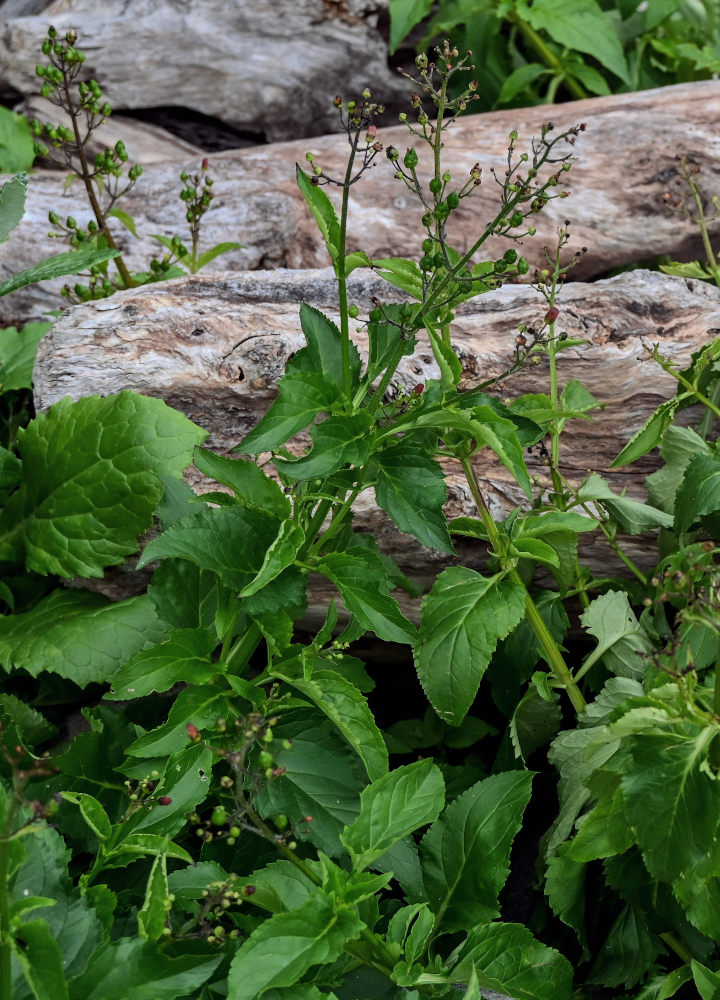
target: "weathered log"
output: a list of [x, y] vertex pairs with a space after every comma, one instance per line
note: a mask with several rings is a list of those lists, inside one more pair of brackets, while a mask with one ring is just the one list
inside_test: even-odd
[[[40, 346], [35, 371], [36, 406], [42, 411], [64, 396], [106, 395], [126, 388], [162, 398], [211, 432], [208, 446], [226, 454], [258, 420], [276, 395], [276, 386], [289, 356], [303, 344], [297, 307], [302, 300], [324, 310], [337, 321], [337, 302], [332, 271], [276, 271], [272, 272], [226, 273], [189, 278], [118, 294], [109, 300], [73, 308], [58, 320]], [[659, 403], [674, 393], [675, 382], [643, 354], [642, 339], [659, 344], [663, 352], [682, 364], [711, 337], [720, 335], [720, 293], [711, 285], [638, 270], [589, 284], [569, 283], [562, 289], [557, 329], [588, 342], [560, 354], [561, 383], [575, 377], [584, 383], [605, 407], [590, 421], [570, 421], [562, 437], [562, 472], [576, 484], [592, 469], [606, 475], [615, 488], [644, 499], [643, 476], [655, 467], [652, 457], [622, 469], [607, 471], [614, 457]], [[464, 367], [461, 387], [469, 389], [507, 370], [514, 360], [518, 324], [541, 326], [546, 304], [532, 287], [509, 285], [458, 307], [452, 340]], [[355, 506], [355, 522], [359, 530], [370, 531], [410, 576], [425, 582], [448, 560], [397, 531], [375, 504], [372, 491], [366, 491]], [[483, 450], [473, 460], [495, 516], [527, 503], [521, 491], [492, 453]], [[429, 345], [421, 341], [414, 356], [402, 361], [396, 382], [407, 389], [439, 375]], [[506, 397], [547, 390], [547, 366], [525, 367], [503, 385]], [[474, 513], [473, 501], [458, 468], [447, 465], [448, 513], [452, 516]], [[371, 294], [391, 298], [395, 291], [369, 272], [354, 272], [350, 293], [361, 309], [368, 305]], [[585, 538], [584, 559], [598, 573], [617, 568], [601, 538]], [[639, 537], [625, 539], [627, 551], [642, 566], [652, 565], [652, 546]], [[481, 567], [484, 554], [472, 543], [459, 541], [458, 556], [468, 565]], [[547, 466], [537, 449], [526, 457], [531, 476], [547, 485]], [[189, 478], [201, 491], [210, 488], [196, 473]], [[362, 332], [354, 335], [362, 354], [368, 344]], [[299, 437], [297, 447], [305, 447], [308, 438]]]
[[88, 76], [96, 77], [115, 110], [164, 106], [186, 107], [216, 117], [238, 128], [262, 134], [271, 142], [291, 135], [310, 135], [336, 128], [336, 116], [326, 97], [339, 86], [359, 92], [371, 81], [388, 102], [404, 93], [387, 63], [387, 44], [379, 28], [380, 19], [387, 16], [387, 0], [237, 0], [229, 5], [218, 0], [184, 0], [182, 5], [166, 0], [54, 0], [35, 16], [0, 18], [0, 96], [27, 96], [38, 91], [35, 68], [49, 23], [62, 33], [73, 27], [81, 32], [79, 46], [86, 52]]
[[[598, 98], [559, 106], [498, 112], [463, 118], [447, 134], [446, 166], [460, 183], [477, 160], [485, 167], [485, 180], [471, 200], [463, 202], [450, 227], [450, 239], [461, 249], [469, 248], [498, 210], [498, 190], [488, 169], [504, 170], [508, 132], [515, 128], [526, 142], [544, 120], [552, 118], [558, 131], [587, 119], [588, 126], [575, 147], [578, 159], [567, 179], [571, 198], [554, 200], [536, 220], [538, 236], [525, 240], [521, 251], [535, 264], [542, 263], [542, 246], [554, 244], [556, 227], [572, 219], [573, 248], [589, 247], [570, 277], [581, 280], [666, 253], [680, 260], [703, 255], [696, 226], [668, 210], [661, 197], [677, 174], [676, 153], [687, 153], [700, 167], [699, 180], [709, 195], [715, 193], [715, 178], [720, 171], [720, 143], [714, 125], [720, 113], [720, 81], [709, 81], [614, 97]], [[324, 267], [328, 261], [324, 245], [295, 184], [295, 165], [310, 147], [321, 165], [336, 176], [342, 174], [347, 147], [345, 136], [333, 135], [213, 155], [216, 201], [204, 220], [203, 245], [230, 240], [243, 242], [246, 248], [223, 257], [223, 267], [241, 269], [283, 266], [295, 268]], [[354, 188], [349, 221], [350, 248], [364, 248], [372, 257], [420, 255], [420, 209], [387, 163], [382, 163]], [[176, 196], [180, 169], [197, 169], [196, 160], [173, 164], [151, 164], [124, 204], [144, 238], [136, 242], [117, 224], [118, 239], [134, 269], [144, 270], [157, 247], [148, 234], [185, 232], [184, 207]], [[62, 175], [43, 172], [30, 178], [27, 216], [17, 234], [0, 249], [0, 280], [57, 250], [57, 243], [47, 238], [47, 212], [51, 209], [87, 218], [77, 184], [62, 197]], [[16, 323], [57, 307], [60, 281], [26, 288], [0, 301], [0, 323]], [[404, 148], [409, 138], [403, 125], [380, 131], [382, 142]], [[483, 248], [497, 257], [508, 244], [495, 239]], [[421, 175], [429, 168], [426, 152], [419, 146]], [[326, 189], [332, 199], [337, 197], [333, 187]]]

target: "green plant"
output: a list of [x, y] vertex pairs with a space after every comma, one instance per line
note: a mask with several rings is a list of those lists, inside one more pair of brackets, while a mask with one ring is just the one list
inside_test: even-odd
[[422, 52], [430, 40], [449, 34], [475, 53], [482, 99], [476, 111], [507, 105], [551, 103], [564, 93], [571, 98], [638, 90], [697, 79], [709, 79], [720, 67], [720, 23], [716, 5], [710, 0], [656, 0], [643, 4], [633, 0], [445, 0], [433, 7], [429, 0], [390, 0], [390, 51], [394, 52], [411, 30], [421, 22], [427, 29], [418, 49]]
[[[561, 134], [546, 124], [526, 152], [513, 132], [506, 172], [498, 178], [499, 209], [465, 253], [451, 244], [454, 214], [481, 182], [480, 166], [456, 179], [443, 167], [448, 128], [477, 92], [474, 82], [456, 87], [468, 60], [446, 42], [433, 62], [418, 56], [412, 121], [404, 118], [431, 165], [418, 153], [382, 147], [376, 125], [381, 109], [366, 90], [358, 100], [334, 100], [350, 146], [346, 174], [329, 176], [310, 152], [297, 181], [327, 245], [338, 282], [340, 325], [302, 304], [300, 318], [306, 345], [288, 361], [276, 401], [229, 458], [201, 448], [206, 433], [154, 398], [66, 399], [17, 432], [16, 452], [0, 453], [0, 982], [10, 1000], [478, 1000], [489, 989], [523, 1000], [609, 999], [625, 988], [630, 996], [669, 998], [690, 981], [703, 998], [714, 996], [720, 974], [718, 907], [718, 548], [712, 539], [720, 509], [717, 443], [672, 421], [689, 402], [718, 416], [713, 341], [682, 371], [654, 347], [651, 354], [678, 382], [678, 396], [664, 404], [618, 455], [617, 466], [660, 446], [665, 465], [648, 479], [649, 503], [616, 493], [597, 471], [578, 484], [564, 472], [561, 432], [570, 420], [589, 420], [598, 403], [580, 382], [562, 380], [562, 350], [582, 346], [561, 331], [569, 223], [558, 230], [557, 248], [535, 275], [543, 321], [516, 333], [516, 358], [503, 378], [503, 402], [494, 394], [495, 381], [460, 393], [461, 366], [451, 343], [454, 312], [464, 300], [530, 271], [512, 244], [499, 258], [477, 259], [490, 236], [530, 238], [535, 215], [561, 195], [581, 125]], [[350, 189], [384, 153], [397, 180], [417, 201], [421, 227], [419, 258], [371, 260], [362, 251], [346, 252]], [[419, 628], [403, 614], [392, 591], [413, 586], [372, 537], [353, 528], [353, 504], [366, 489], [401, 531], [447, 556], [454, 555], [453, 536], [466, 536], [489, 548], [483, 573], [455, 564], [442, 571], [422, 600]], [[374, 678], [351, 644], [367, 633], [409, 649], [429, 707], [419, 719], [394, 719], [383, 732], [373, 711]], [[545, 805], [540, 889], [523, 924], [507, 918], [506, 882], [521, 862], [511, 853], [536, 785], [533, 807]], [[138, 565], [155, 566], [147, 593], [116, 602], [84, 589], [59, 589], [58, 579], [99, 577], [138, 550], [138, 537], [156, 522]], [[490, 448], [528, 495], [525, 507], [496, 523], [471, 463], [479, 448]], [[406, 296], [405, 302], [374, 303], [366, 321], [368, 358], [360, 357], [350, 326], [360, 321], [346, 278], [357, 267], [370, 267]], [[579, 536], [598, 530], [632, 578], [594, 577], [582, 564]], [[346, 611], [342, 625], [336, 599], [313, 635], [300, 630], [309, 584], [318, 576], [335, 588]], [[447, 521], [443, 459], [465, 473], [476, 514]], [[427, 337], [440, 376], [417, 386], [399, 385], [398, 366]], [[547, 359], [548, 391], [507, 399], [506, 379], [538, 359]], [[624, 535], [659, 530], [662, 552], [651, 573], [636, 565], [623, 548]], [[86, 728], [74, 737], [56, 735], [51, 722], [81, 704]], [[217, 491], [198, 497], [179, 477], [190, 459]], [[538, 448], [547, 461], [547, 479], [534, 483], [527, 474], [525, 448]], [[584, 642], [572, 644], [569, 613], [579, 599]], [[555, 580], [552, 589], [533, 584], [536, 566]], [[394, 694], [404, 710], [409, 677]], [[558, 769], [557, 813], [548, 805]], [[338, 188], [338, 210], [324, 189]]]
[[24, 116], [15, 113], [4, 107], [0, 107], [0, 173], [14, 174], [27, 171], [32, 167], [35, 157], [33, 138], [29, 122]]
[[187, 205], [186, 216], [190, 229], [192, 249], [188, 252], [180, 237], [154, 236], [170, 252], [161, 259], [152, 258], [147, 272], [132, 274], [118, 249], [108, 221], [114, 216], [137, 238], [133, 217], [116, 205], [134, 186], [142, 174], [142, 168], [138, 163], [125, 168], [130, 156], [121, 140], [97, 154], [91, 163], [89, 141], [113, 111], [96, 80], [79, 81], [86, 54], [76, 47], [78, 32], [70, 29], [62, 40], [51, 26], [41, 49], [50, 62], [36, 66], [37, 75], [44, 81], [40, 93], [65, 113], [70, 125], [41, 124], [36, 118], [31, 124], [37, 140], [36, 152], [47, 156], [49, 143], [75, 177], [82, 181], [93, 217], [83, 228], [72, 215], [63, 220], [52, 210], [48, 219], [55, 228], [53, 235], [66, 240], [74, 247], [88, 246], [117, 250], [112, 259], [120, 281], [110, 278], [107, 262], [91, 266], [89, 283], [65, 287], [64, 294], [75, 302], [109, 296], [118, 289], [196, 272], [222, 253], [242, 248], [242, 244], [226, 242], [216, 245], [202, 254], [198, 253], [201, 221], [212, 200], [212, 180], [207, 159], [202, 162], [201, 175], [182, 174], [181, 200]]

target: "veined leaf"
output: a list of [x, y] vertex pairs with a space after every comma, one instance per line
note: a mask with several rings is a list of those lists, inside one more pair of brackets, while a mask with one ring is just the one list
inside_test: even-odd
[[645, 669], [643, 656], [652, 652], [652, 643], [638, 621], [630, 606], [626, 592], [608, 591], [593, 600], [580, 619], [585, 628], [599, 641], [597, 647], [584, 661], [581, 671], [584, 675], [594, 663], [602, 657], [607, 668], [615, 675], [641, 679]]
[[278, 397], [256, 426], [233, 450], [248, 454], [256, 454], [266, 451], [273, 451], [300, 431], [304, 430], [320, 413], [330, 412], [337, 399], [337, 385], [320, 372], [301, 372], [296, 374], [286, 375], [278, 383]]
[[522, 620], [525, 610], [523, 587], [511, 580], [496, 577], [487, 578], [466, 567], [451, 567], [441, 573], [423, 602], [419, 638], [414, 653], [416, 667], [420, 681], [432, 705], [441, 718], [453, 725], [458, 725], [469, 711], [498, 640], [509, 634]]
[[447, 529], [443, 508], [447, 495], [443, 471], [440, 465], [421, 448], [404, 439], [380, 452], [375, 456], [378, 466], [375, 494], [379, 506], [388, 513], [400, 530], [413, 534], [423, 545], [451, 554], [455, 551]]
[[24, 551], [27, 567], [41, 573], [55, 573], [62, 576], [101, 576], [105, 567], [119, 563], [138, 548], [137, 537], [150, 526], [155, 505], [163, 498], [162, 475], [179, 477], [189, 463], [193, 447], [208, 435], [160, 400], [144, 397], [125, 391], [116, 396], [84, 398], [74, 403], [67, 397], [36, 418], [18, 434], [18, 446], [23, 463], [23, 485], [11, 496], [6, 508], [6, 529], [0, 536], [0, 551], [10, 548], [15, 559]]
[[194, 452], [193, 460], [196, 467], [207, 476], [230, 488], [239, 502], [246, 506], [260, 508], [281, 518], [288, 516], [290, 512], [290, 501], [276, 481], [268, 477], [256, 463], [219, 455], [203, 448], [197, 447]]
[[384, 305], [382, 313], [373, 311], [368, 326], [369, 354], [368, 365], [365, 377], [370, 384], [384, 371], [395, 355], [398, 348], [402, 346], [402, 356], [412, 355], [416, 345], [416, 338], [414, 334], [403, 339], [400, 325], [402, 321], [400, 304], [389, 303]]
[[14, 177], [4, 183], [0, 188], [0, 244], [5, 242], [23, 218], [25, 208], [27, 176], [24, 172], [20, 172]]
[[196, 679], [198, 686], [192, 685], [182, 689], [173, 703], [165, 723], [147, 732], [131, 743], [126, 752], [129, 756], [146, 758], [161, 757], [175, 753], [187, 747], [191, 742], [187, 727], [190, 722], [200, 731], [208, 727], [214, 727], [218, 717], [226, 717], [228, 713], [227, 688], [203, 683], [201, 673]]
[[198, 628], [173, 631], [164, 642], [135, 654], [114, 679], [111, 691], [105, 697], [109, 700], [124, 700], [142, 697], [154, 691], [160, 693], [166, 691], [178, 682], [199, 683], [209, 680], [219, 672], [220, 665], [212, 662], [210, 658], [217, 644], [217, 638], [207, 629]]
[[646, 454], [661, 443], [664, 433], [671, 423], [675, 412], [679, 404], [679, 399], [675, 398], [662, 403], [646, 422], [640, 430], [631, 438], [611, 464], [610, 468], [619, 468], [635, 461]]
[[211, 247], [200, 255], [197, 260], [197, 270], [201, 270], [218, 257], [226, 253], [245, 248], [245, 245], [231, 241], [223, 241]]
[[421, 845], [421, 853], [424, 885], [430, 907], [435, 915], [435, 929], [450, 932], [492, 920], [499, 915], [498, 895], [509, 873], [509, 859], [512, 842], [520, 827], [524, 810], [530, 798], [532, 776], [529, 772], [513, 771], [492, 776], [477, 783], [449, 805], [424, 836]]
[[304, 905], [295, 911], [277, 914], [262, 923], [241, 946], [233, 958], [228, 977], [228, 1000], [256, 1000], [264, 991], [275, 987], [290, 986], [297, 982], [311, 966], [333, 962], [341, 956], [345, 943], [358, 936], [364, 925], [351, 907], [336, 903], [321, 891], [316, 891]]
[[701, 436], [691, 429], [673, 424], [667, 428], [660, 449], [661, 455], [665, 463], [664, 467], [645, 478], [651, 502], [667, 513], [672, 513], [675, 507], [675, 499], [678, 488], [683, 480], [684, 474], [691, 460], [698, 455], [712, 455], [712, 448]]
[[68, 989], [63, 966], [63, 958], [60, 948], [45, 920], [36, 920], [31, 922], [23, 923], [16, 927], [10, 936], [10, 942], [13, 954], [22, 969], [36, 1000], [68, 1000]]
[[[300, 320], [314, 370], [322, 373], [339, 387], [344, 385], [341, 340], [341, 333], [337, 326], [319, 310], [303, 302], [300, 308]], [[349, 363], [353, 388], [357, 386], [361, 365], [360, 357], [355, 345], [350, 343]]]
[[94, 250], [89, 248], [70, 251], [49, 258], [17, 273], [0, 283], [0, 298], [28, 285], [66, 275], [77, 274], [81, 272], [119, 256], [120, 251], [113, 249]]
[[720, 973], [710, 969], [693, 958], [691, 961], [691, 966], [694, 982], [702, 1000], [716, 1000], [720, 994]]
[[428, 15], [431, 5], [431, 0], [390, 0], [390, 11], [391, 23], [389, 52], [393, 54], [397, 49], [399, 45], [412, 29]]
[[326, 194], [319, 186], [313, 184], [311, 179], [296, 163], [296, 181], [323, 237], [334, 265], [336, 264], [340, 245], [340, 224], [334, 206]]
[[52, 324], [46, 322], [28, 323], [19, 331], [14, 327], [0, 329], [0, 391], [4, 392], [31, 387], [33, 367], [38, 345], [43, 336], [47, 333]]
[[335, 584], [346, 607], [365, 628], [374, 632], [379, 638], [389, 641], [408, 643], [415, 641], [417, 633], [414, 626], [403, 615], [396, 601], [389, 596], [387, 582], [379, 578], [373, 562], [357, 556], [344, 553], [330, 553], [317, 561], [314, 568]]
[[675, 528], [678, 536], [688, 530], [697, 519], [704, 515], [712, 513], [720, 509], [720, 455], [707, 456], [700, 454], [690, 461], [676, 495], [675, 510]]
[[325, 670], [316, 670], [309, 679], [287, 676], [273, 668], [272, 674], [282, 679], [305, 695], [332, 721], [363, 761], [371, 782], [381, 777], [388, 771], [388, 753], [385, 743], [364, 697], [352, 684], [336, 672]]
[[337, 471], [342, 465], [349, 464], [361, 467], [367, 460], [371, 451], [373, 440], [371, 432], [373, 425], [372, 419], [368, 413], [361, 411], [359, 413], [330, 416], [319, 424], [314, 424], [310, 430], [312, 445], [311, 451], [301, 458], [292, 460], [275, 458], [275, 466], [280, 474], [290, 478], [302, 481], [325, 477]]
[[444, 805], [444, 783], [441, 772], [431, 760], [423, 760], [394, 770], [365, 788], [361, 794], [360, 814], [351, 827], [347, 827], [341, 836], [341, 840], [353, 857], [353, 870], [364, 870], [383, 855], [396, 843], [417, 829], [434, 820]]
[[157, 941], [162, 935], [166, 925], [170, 905], [167, 869], [167, 854], [162, 850], [155, 858], [148, 879], [143, 907], [138, 911], [138, 927], [139, 935], [143, 940]]

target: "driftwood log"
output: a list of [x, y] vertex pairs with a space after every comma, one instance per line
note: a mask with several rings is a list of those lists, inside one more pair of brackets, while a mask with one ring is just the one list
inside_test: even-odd
[[[36, 406], [42, 411], [64, 396], [106, 395], [126, 389], [162, 398], [211, 432], [208, 446], [226, 454], [257, 421], [276, 395], [276, 386], [289, 355], [303, 344], [297, 309], [301, 300], [324, 310], [337, 321], [337, 299], [331, 270], [226, 273], [188, 278], [117, 294], [109, 300], [73, 308], [58, 320], [40, 346], [35, 371]], [[646, 357], [641, 340], [659, 344], [663, 352], [681, 363], [712, 337], [720, 335], [720, 293], [708, 284], [638, 270], [592, 283], [569, 282], [562, 290], [557, 329], [588, 342], [560, 355], [561, 382], [576, 378], [585, 383], [605, 408], [590, 421], [571, 421], [563, 436], [562, 467], [567, 478], [578, 483], [591, 470], [606, 474], [615, 489], [644, 500], [643, 476], [655, 467], [652, 457], [620, 470], [607, 471], [615, 455], [660, 402], [674, 393], [675, 382]], [[509, 285], [460, 306], [453, 332], [454, 345], [464, 367], [461, 387], [469, 389], [506, 370], [513, 361], [518, 324], [541, 325], [546, 305], [533, 288]], [[448, 558], [423, 548], [412, 537], [399, 533], [375, 505], [371, 490], [360, 496], [356, 509], [356, 527], [371, 532], [411, 577], [426, 583]], [[499, 517], [527, 501], [492, 453], [483, 451], [473, 459], [494, 514]], [[414, 357], [403, 359], [396, 381], [408, 389], [438, 374], [430, 348], [421, 341]], [[502, 386], [505, 397], [547, 390], [547, 370], [542, 365], [521, 370]], [[351, 279], [351, 297], [364, 311], [372, 294], [392, 298], [394, 290], [369, 272], [355, 272]], [[469, 492], [457, 468], [447, 467], [448, 512], [452, 517], [475, 512]], [[585, 536], [584, 560], [598, 573], [617, 570], [602, 540]], [[476, 545], [459, 541], [457, 554], [466, 565], [481, 567], [484, 555]], [[648, 540], [626, 538], [627, 552], [642, 565], [648, 566]], [[526, 457], [531, 476], [547, 483], [545, 462], [536, 451]], [[211, 488], [196, 475], [193, 485], [202, 490]], [[366, 344], [361, 333], [354, 335], [362, 352]], [[301, 437], [296, 442], [299, 450], [308, 442]]]
[[387, 62], [387, 44], [379, 25], [387, 22], [387, 0], [235, 0], [231, 3], [214, 0], [98, 0], [54, 0], [34, 10], [35, 16], [9, 16], [0, 9], [0, 96], [6, 99], [38, 93], [35, 71], [39, 50], [50, 23], [62, 33], [71, 28], [80, 30], [79, 47], [86, 52], [88, 77], [96, 77], [115, 110], [170, 106], [199, 111], [272, 142], [290, 135], [311, 135], [334, 129], [336, 116], [330, 102], [338, 84], [359, 93], [370, 81], [386, 102], [397, 101], [404, 92]]
[[[498, 209], [498, 193], [488, 168], [504, 169], [508, 133], [515, 128], [521, 137], [518, 150], [537, 132], [542, 121], [553, 119], [557, 132], [583, 120], [589, 124], [573, 150], [578, 159], [567, 178], [572, 197], [554, 200], [537, 219], [538, 236], [525, 241], [522, 251], [533, 263], [540, 263], [542, 245], [553, 245], [556, 227], [571, 219], [574, 248], [589, 247], [571, 278], [584, 280], [664, 253], [680, 260], [703, 256], [696, 225], [667, 210], [662, 195], [678, 176], [676, 155], [685, 153], [700, 166], [699, 180], [708, 196], [716, 193], [720, 162], [720, 137], [715, 126], [720, 114], [720, 81], [709, 81], [549, 107], [496, 112], [460, 119], [447, 133], [446, 166], [460, 183], [477, 160], [484, 166], [484, 179], [474, 198], [462, 203], [449, 234], [457, 248], [468, 249]], [[346, 137], [336, 134], [213, 155], [216, 199], [204, 222], [203, 245], [239, 240], [246, 248], [223, 257], [221, 266], [231, 269], [324, 267], [328, 262], [325, 248], [295, 183], [295, 162], [303, 163], [310, 148], [325, 169], [336, 176], [342, 172], [347, 148]], [[350, 248], [364, 248], [372, 257], [420, 255], [420, 209], [384, 161], [355, 187], [349, 221]], [[144, 238], [135, 242], [117, 222], [117, 237], [133, 268], [143, 271], [158, 247], [149, 234], [185, 233], [184, 209], [177, 197], [179, 171], [198, 169], [196, 158], [173, 163], [151, 163], [124, 203]], [[84, 219], [88, 216], [78, 184], [63, 194], [63, 174], [45, 171], [30, 177], [27, 214], [18, 233], [0, 248], [0, 280], [58, 250], [56, 241], [47, 238], [49, 209]], [[36, 317], [57, 306], [62, 279], [25, 288], [0, 301], [0, 323], [7, 325]], [[405, 149], [409, 135], [402, 125], [379, 130], [381, 141]], [[425, 150], [419, 146], [421, 174], [428, 170]], [[487, 244], [498, 255], [507, 243]]]

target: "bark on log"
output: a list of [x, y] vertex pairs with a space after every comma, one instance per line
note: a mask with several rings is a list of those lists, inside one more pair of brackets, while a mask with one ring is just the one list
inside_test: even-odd
[[[666, 253], [679, 260], [704, 256], [696, 225], [668, 211], [661, 196], [678, 176], [676, 154], [685, 153], [700, 166], [699, 180], [708, 196], [717, 193], [716, 177], [720, 171], [720, 137], [715, 126], [720, 113], [720, 81], [709, 81], [549, 107], [496, 112], [460, 119], [447, 133], [446, 165], [459, 183], [478, 160], [484, 168], [484, 181], [471, 201], [463, 202], [450, 227], [450, 240], [461, 249], [468, 249], [497, 211], [498, 195], [488, 168], [504, 169], [508, 133], [514, 128], [522, 136], [518, 149], [551, 117], [558, 131], [586, 119], [588, 127], [575, 147], [578, 159], [567, 179], [571, 198], [554, 200], [537, 219], [538, 236], [525, 240], [522, 252], [535, 264], [542, 264], [541, 247], [554, 244], [555, 230], [566, 218], [572, 221], [573, 249], [585, 245], [590, 249], [570, 275], [573, 280], [586, 279]], [[294, 163], [303, 161], [309, 147], [326, 170], [338, 177], [344, 168], [347, 145], [344, 136], [332, 135], [213, 155], [216, 201], [204, 221], [203, 246], [230, 240], [243, 242], [245, 249], [222, 257], [223, 268], [244, 269], [284, 266], [294, 268], [323, 267], [328, 263], [325, 248], [295, 183]], [[387, 163], [382, 163], [354, 188], [349, 221], [349, 247], [364, 249], [372, 257], [420, 255], [420, 210]], [[150, 165], [123, 205], [135, 219], [143, 240], [133, 241], [118, 223], [118, 239], [134, 269], [144, 270], [157, 245], [147, 234], [185, 233], [184, 209], [176, 196], [180, 169], [197, 169], [196, 160]], [[51, 209], [87, 218], [78, 185], [62, 196], [62, 174], [48, 173], [30, 177], [27, 216], [20, 229], [0, 250], [0, 280], [58, 250], [57, 243], [47, 238], [47, 212]], [[36, 317], [59, 304], [55, 293], [63, 279], [19, 291], [0, 301], [0, 323], [9, 324]], [[402, 125], [380, 130], [379, 138], [404, 150], [409, 134]], [[507, 247], [507, 242], [490, 241], [484, 249], [497, 256]], [[421, 176], [429, 169], [426, 151], [418, 146]]]
[[71, 27], [80, 30], [79, 47], [87, 53], [86, 71], [100, 82], [105, 95], [116, 110], [165, 106], [184, 107], [216, 117], [237, 128], [263, 134], [270, 142], [292, 135], [313, 135], [336, 128], [336, 115], [328, 100], [339, 86], [359, 93], [370, 82], [386, 101], [398, 100], [404, 92], [387, 64], [387, 44], [378, 24], [387, 14], [387, 0], [237, 0], [230, 4], [217, 0], [185, 0], [181, 5], [171, 0], [54, 0], [37, 16], [6, 18], [0, 27], [0, 96], [27, 96], [39, 90], [34, 66], [49, 23], [62, 34]]
[[[297, 308], [301, 300], [324, 310], [337, 321], [337, 303], [332, 272], [328, 271], [280, 271], [203, 275], [118, 294], [109, 300], [73, 308], [58, 320], [40, 346], [35, 371], [36, 406], [41, 411], [64, 396], [106, 395], [126, 388], [162, 398], [212, 433], [207, 446], [227, 453], [257, 421], [273, 399], [288, 356], [303, 344]], [[562, 470], [571, 481], [578, 482], [591, 470], [605, 473], [615, 488], [644, 499], [643, 476], [657, 466], [651, 457], [624, 469], [607, 472], [612, 459], [658, 404], [674, 393], [676, 383], [651, 361], [643, 359], [642, 338], [661, 346], [662, 351], [681, 363], [720, 332], [720, 293], [712, 286], [639, 270], [590, 284], [568, 283], [562, 290], [556, 329], [587, 340], [587, 344], [560, 354], [561, 384], [574, 377], [583, 382], [606, 408], [591, 421], [570, 421], [562, 439]], [[463, 365], [462, 388], [471, 388], [510, 367], [518, 324], [541, 326], [546, 304], [532, 288], [517, 285], [490, 292], [459, 307], [452, 340]], [[362, 494], [356, 506], [356, 527], [371, 532], [411, 577], [426, 583], [448, 560], [397, 531], [376, 505], [371, 491]], [[477, 454], [474, 464], [496, 517], [527, 503], [521, 491], [489, 451]], [[408, 389], [438, 375], [429, 345], [421, 341], [414, 357], [402, 360], [397, 381]], [[548, 390], [545, 364], [522, 370], [505, 384], [506, 397]], [[474, 513], [472, 498], [457, 468], [447, 467], [448, 513], [452, 516]], [[351, 298], [363, 309], [373, 294], [390, 299], [395, 291], [372, 274], [357, 272], [351, 278]], [[618, 570], [601, 538], [585, 536], [584, 559], [597, 574]], [[653, 554], [646, 538], [627, 538], [626, 551], [641, 565], [650, 566]], [[459, 541], [458, 556], [467, 565], [481, 567], [484, 555], [475, 544]], [[527, 457], [530, 475], [547, 484], [545, 463], [537, 451]], [[362, 334], [354, 335], [362, 353], [367, 344]], [[193, 486], [209, 489], [195, 472]]]

